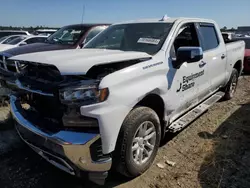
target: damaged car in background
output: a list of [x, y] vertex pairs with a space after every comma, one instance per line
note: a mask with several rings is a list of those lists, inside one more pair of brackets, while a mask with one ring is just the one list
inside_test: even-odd
[[[5, 76], [9, 77], [14, 75], [14, 74], [18, 73], [19, 69], [16, 62], [8, 60], [13, 56], [30, 53], [46, 51], [60, 50], [73, 49], [82, 48], [84, 44], [88, 42], [98, 34], [108, 27], [110, 24], [104, 24], [78, 24], [65, 26], [61, 28], [44, 40], [36, 41], [32, 38], [33, 43], [30, 42], [26, 45], [13, 48], [0, 52], [0, 69], [0, 82], [3, 87], [0, 88], [0, 98], [5, 99], [10, 93], [9, 89], [6, 87], [5, 80]], [[39, 37], [38, 35], [33, 37]]]
[[92, 40], [82, 49], [33, 53], [15, 56], [8, 60], [14, 63], [17, 70], [15, 74], [5, 76], [6, 82], [15, 92], [10, 98], [11, 111], [16, 123], [16, 129], [21, 138], [40, 155], [54, 165], [70, 174], [81, 177], [83, 172], [87, 172], [90, 180], [99, 184], [103, 184], [112, 165], [122, 174], [129, 177], [136, 177], [145, 172], [152, 164], [157, 153], [160, 142], [168, 132], [176, 132], [184, 128], [197, 118], [222, 97], [226, 99], [232, 98], [236, 89], [238, 77], [242, 73], [244, 54], [244, 42], [240, 41], [225, 44], [217, 24], [213, 20], [182, 18], [172, 18], [164, 17], [159, 20], [144, 20], [115, 24], [106, 29]]

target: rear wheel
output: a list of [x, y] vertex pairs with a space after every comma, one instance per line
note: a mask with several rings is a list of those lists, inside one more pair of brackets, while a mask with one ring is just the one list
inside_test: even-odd
[[225, 89], [225, 94], [224, 99], [227, 100], [228, 100], [232, 99], [236, 91], [237, 86], [238, 82], [238, 76], [239, 76], [238, 72], [234, 67], [229, 81]]
[[130, 112], [126, 118], [122, 126], [118, 139], [115, 152], [114, 158], [114, 164], [117, 170], [122, 174], [129, 177], [135, 177], [140, 175], [146, 171], [150, 167], [154, 160], [157, 153], [160, 142], [161, 134], [160, 122], [158, 117], [156, 113], [151, 109], [147, 107], [137, 107]]

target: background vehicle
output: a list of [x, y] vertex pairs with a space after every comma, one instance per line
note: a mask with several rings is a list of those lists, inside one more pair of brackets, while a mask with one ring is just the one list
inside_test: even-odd
[[[101, 184], [106, 177], [112, 163], [119, 172], [130, 177], [136, 177], [143, 173], [150, 167], [154, 160], [161, 140], [167, 132], [178, 132], [203, 113], [212, 105], [221, 98], [228, 99], [232, 98], [237, 86], [238, 77], [242, 71], [244, 55], [244, 42], [240, 41], [225, 44], [219, 28], [214, 21], [205, 19], [185, 18], [164, 18], [160, 20], [146, 20], [114, 24], [105, 30], [84, 46], [84, 49], [33, 53], [20, 55], [8, 59], [20, 64], [18, 68], [21, 74], [16, 73], [14, 85], [20, 92], [11, 96], [10, 103], [13, 116], [17, 122], [16, 128], [23, 140], [39, 154], [59, 168], [73, 175], [80, 176], [80, 171], [87, 171], [91, 180]], [[28, 103], [31, 108], [27, 110], [21, 107], [23, 102]]]
[[32, 35], [27, 31], [13, 30], [0, 30], [0, 38], [5, 36], [14, 35]]
[[222, 32], [222, 35], [224, 39], [224, 41], [228, 41], [231, 40], [237, 36], [233, 33], [229, 32]]
[[37, 35], [50, 36], [50, 35], [55, 33], [57, 30], [55, 29], [39, 29], [37, 30], [32, 34]]
[[244, 41], [245, 43], [245, 51], [244, 66], [244, 70], [242, 70], [246, 73], [250, 73], [250, 37], [241, 37], [239, 38], [235, 38], [236, 41]]
[[0, 53], [0, 60], [4, 58], [6, 59], [13, 56], [28, 53], [57, 50], [72, 49], [80, 48], [81, 47], [87, 42], [99, 33], [108, 27], [108, 24], [77, 24], [75, 25], [71, 25], [63, 27], [53, 34], [48, 37], [46, 41], [28, 45], [4, 51], [4, 52]]
[[11, 36], [7, 36], [0, 38], [0, 44], [9, 44], [7, 43], [14, 39], [22, 35], [9, 35]]
[[26, 45], [29, 44], [45, 42], [45, 40], [48, 38], [45, 36], [33, 36], [31, 35], [27, 36], [23, 35], [18, 37], [10, 41], [6, 44], [0, 44], [0, 51], [2, 51], [13, 48]]
[[[13, 48], [12, 45], [4, 46], [4, 48], [11, 48], [7, 50], [0, 52], [0, 66], [5, 69], [0, 70], [1, 75], [0, 78], [3, 78], [5, 74], [10, 78], [11, 73], [15, 73], [17, 71], [15, 67], [16, 67], [14, 62], [7, 60], [11, 57], [17, 55], [28, 53], [45, 51], [60, 50], [80, 48], [98, 34], [109, 26], [108, 24], [78, 24], [74, 25], [71, 25], [63, 27], [56, 32], [50, 36], [45, 40], [32, 44], [30, 44]], [[2, 89], [0, 91], [0, 95], [1, 97], [5, 96], [9, 94], [9, 90]], [[0, 79], [2, 82], [2, 86], [5, 86], [4, 81]], [[1, 51], [1, 44], [0, 46], [0, 51]], [[39, 36], [34, 36], [37, 37]]]

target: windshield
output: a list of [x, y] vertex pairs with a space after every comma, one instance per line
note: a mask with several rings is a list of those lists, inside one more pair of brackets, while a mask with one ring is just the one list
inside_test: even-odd
[[78, 42], [90, 27], [83, 26], [79, 25], [80, 26], [72, 26], [64, 27], [60, 29], [53, 34], [48, 37], [47, 41], [48, 43], [57, 44], [74, 45]]
[[14, 39], [9, 42], [8, 43], [8, 44], [13, 45], [15, 45], [19, 43], [25, 39], [27, 38], [24, 36], [20, 36]]
[[6, 40], [1, 44], [7, 44], [12, 40], [19, 37], [20, 36], [11, 36], [9, 37], [5, 37], [8, 39]]
[[8, 36], [6, 36], [1, 38], [0, 39], [0, 43], [5, 40]]
[[136, 51], [145, 52], [152, 55], [159, 51], [163, 44], [170, 30], [172, 24], [168, 23], [137, 23], [135, 24], [127, 24], [115, 25], [111, 26], [105, 30], [95, 38], [86, 45], [85, 48], [111, 49], [115, 50], [130, 51]]

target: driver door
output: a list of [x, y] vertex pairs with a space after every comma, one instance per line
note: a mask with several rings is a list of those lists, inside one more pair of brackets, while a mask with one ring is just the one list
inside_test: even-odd
[[178, 69], [174, 68], [176, 60], [176, 53], [179, 47], [201, 47], [200, 42], [198, 34], [195, 23], [188, 23], [182, 25], [178, 30], [177, 34], [172, 44], [170, 52], [169, 65], [169, 70], [167, 74], [168, 81], [169, 85], [169, 91], [172, 96], [166, 103], [168, 107], [172, 107], [172, 111], [170, 117], [170, 123], [176, 119], [182, 114], [189, 108], [200, 101], [202, 97], [205, 93], [204, 88], [208, 89], [209, 85], [208, 74], [206, 69], [206, 65], [203, 60], [198, 61], [190, 63], [184, 62]]

